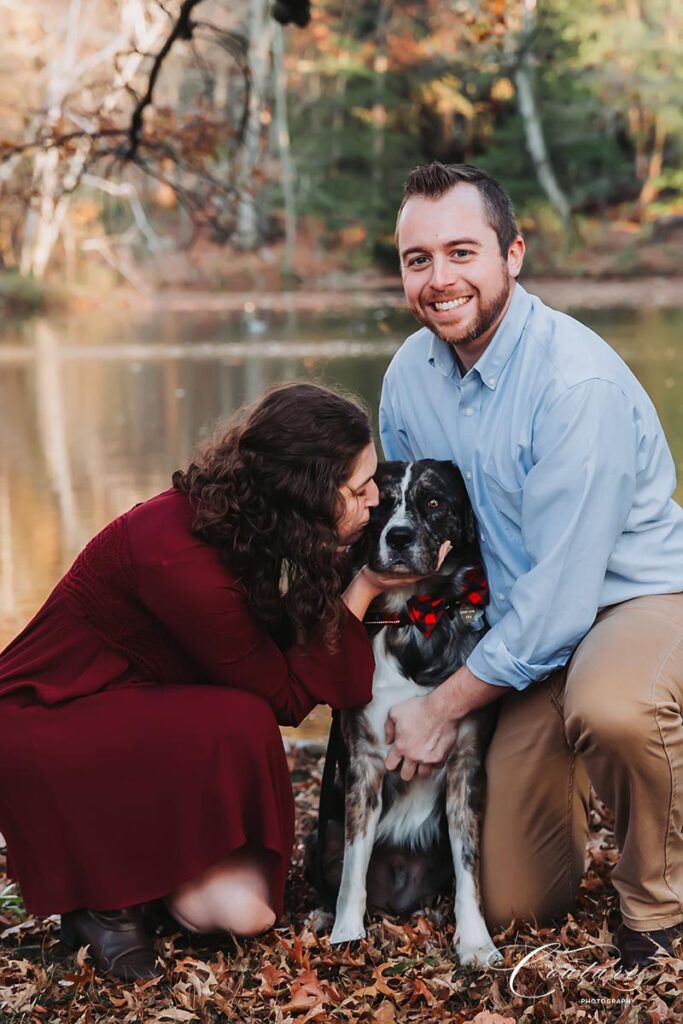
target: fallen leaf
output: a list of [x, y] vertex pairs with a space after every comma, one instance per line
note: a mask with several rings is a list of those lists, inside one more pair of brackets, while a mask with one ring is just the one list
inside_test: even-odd
[[472, 1020], [472, 1024], [515, 1024], [515, 1021], [513, 1017], [504, 1017], [497, 1013], [492, 1013], [486, 1010], [482, 1010]]
[[271, 997], [276, 995], [275, 989], [287, 976], [287, 972], [273, 964], [265, 964], [258, 973], [257, 976], [260, 980], [260, 988], [261, 992], [264, 997]]
[[17, 1011], [26, 1011], [31, 1007], [27, 1006], [36, 994], [36, 986], [33, 982], [6, 987], [0, 987], [0, 1007], [5, 1007]]
[[281, 1008], [295, 1010], [310, 1009], [319, 1005], [323, 1006], [329, 1002], [331, 997], [338, 996], [333, 986], [329, 983], [320, 981], [316, 971], [301, 971], [293, 981], [291, 987], [291, 999]]
[[372, 1020], [378, 1024], [394, 1024], [396, 1017], [395, 1004], [385, 999], [374, 1013]]
[[192, 1020], [198, 1020], [197, 1015], [190, 1011], [174, 1007], [161, 1010], [157, 1014], [152, 1020], [153, 1024], [167, 1024], [167, 1022], [186, 1022]]
[[422, 997], [430, 1008], [438, 1001], [434, 995], [426, 985], [419, 977], [413, 981], [413, 992], [410, 1001], [410, 1005], [417, 1001], [418, 998]]

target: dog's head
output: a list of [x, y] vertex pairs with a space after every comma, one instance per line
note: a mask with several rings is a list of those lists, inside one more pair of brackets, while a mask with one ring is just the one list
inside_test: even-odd
[[380, 503], [372, 512], [365, 539], [368, 563], [372, 571], [425, 576], [436, 569], [440, 547], [444, 541], [451, 540], [452, 550], [446, 561], [463, 560], [477, 551], [475, 519], [460, 471], [449, 461], [422, 460], [414, 462], [385, 462], [379, 464], [375, 479], [379, 489]]

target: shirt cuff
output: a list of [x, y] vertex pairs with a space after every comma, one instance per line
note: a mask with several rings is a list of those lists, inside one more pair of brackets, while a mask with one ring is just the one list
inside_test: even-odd
[[535, 682], [548, 676], [555, 668], [559, 668], [566, 663], [566, 659], [551, 665], [533, 665], [515, 658], [492, 629], [479, 643], [466, 662], [468, 669], [481, 680], [490, 684], [522, 691]]

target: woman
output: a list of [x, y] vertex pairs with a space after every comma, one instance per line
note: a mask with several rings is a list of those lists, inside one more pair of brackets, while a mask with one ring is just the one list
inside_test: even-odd
[[313, 384], [297, 383], [272, 389], [202, 448], [187, 471], [173, 474], [173, 487], [118, 517], [90, 542], [29, 625], [0, 656], [0, 830], [7, 839], [10, 874], [19, 881], [28, 910], [38, 915], [62, 914], [62, 938], [73, 947], [88, 943], [97, 966], [126, 979], [159, 974], [141, 906], [162, 898], [177, 921], [193, 931], [227, 930], [253, 936], [272, 925], [280, 913], [294, 834], [293, 798], [278, 724], [297, 725], [318, 702], [341, 708], [368, 702], [374, 661], [361, 621], [369, 604], [381, 590], [406, 581], [381, 579], [364, 567], [343, 592], [340, 555], [361, 533], [379, 496], [373, 478], [377, 462], [366, 413], [356, 403]]

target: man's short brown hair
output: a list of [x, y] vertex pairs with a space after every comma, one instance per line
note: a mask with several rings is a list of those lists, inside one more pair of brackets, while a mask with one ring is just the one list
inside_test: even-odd
[[488, 223], [496, 233], [503, 258], [507, 258], [510, 246], [516, 237], [520, 234], [510, 197], [500, 184], [486, 172], [476, 166], [468, 164], [445, 164], [436, 161], [413, 168], [405, 183], [402, 201], [397, 215], [396, 226], [396, 240], [398, 236], [398, 226], [401, 213], [407, 201], [414, 196], [439, 199], [457, 185], [465, 183], [474, 185], [479, 191]]

